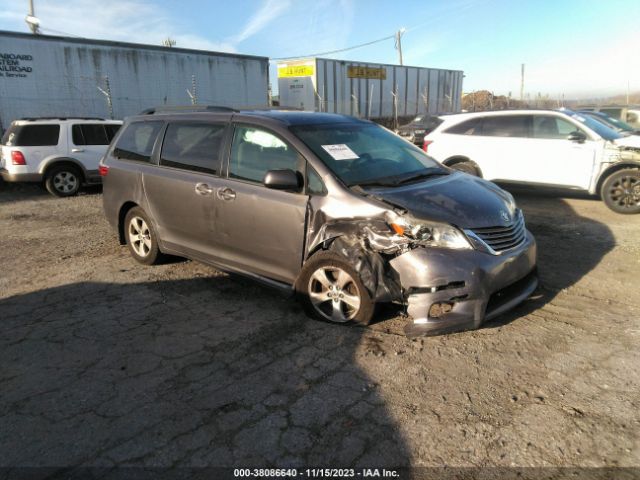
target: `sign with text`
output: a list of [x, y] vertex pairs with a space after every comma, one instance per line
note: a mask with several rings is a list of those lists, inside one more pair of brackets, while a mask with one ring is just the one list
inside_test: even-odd
[[314, 75], [314, 66], [309, 64], [299, 65], [288, 65], [278, 65], [278, 78], [299, 77], [308, 77]]
[[348, 78], [358, 78], [377, 79], [386, 80], [386, 68], [382, 67], [383, 68], [362, 67], [358, 66], [349, 66], [347, 74]]
[[0, 77], [25, 77], [34, 70], [31, 65], [33, 59], [32, 55], [20, 54], [5, 52], [0, 52]]

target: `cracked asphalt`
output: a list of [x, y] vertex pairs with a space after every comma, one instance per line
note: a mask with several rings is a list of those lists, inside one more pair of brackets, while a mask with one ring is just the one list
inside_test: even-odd
[[171, 468], [213, 466], [519, 466], [640, 467], [640, 295], [636, 278], [640, 262], [640, 217], [615, 215], [597, 200], [522, 193], [515, 195], [539, 244], [540, 288], [534, 297], [510, 313], [476, 331], [410, 340], [401, 335], [403, 320], [392, 307], [382, 310], [379, 321], [370, 327], [331, 325], [307, 319], [294, 300], [270, 289], [193, 262], [177, 260], [154, 268], [136, 264], [103, 219], [99, 189], [71, 199], [56, 199], [35, 186], [0, 185], [0, 467], [138, 466]]

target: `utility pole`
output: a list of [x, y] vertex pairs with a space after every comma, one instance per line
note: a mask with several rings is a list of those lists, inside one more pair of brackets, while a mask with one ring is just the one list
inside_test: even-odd
[[524, 83], [525, 67], [525, 63], [521, 64], [521, 77], [520, 96], [520, 100], [523, 101], [524, 99]]
[[26, 23], [33, 34], [39, 34], [40, 32], [39, 26], [40, 22], [38, 18], [35, 16], [34, 5], [33, 0], [29, 0], [29, 12], [25, 19]]
[[395, 39], [395, 47], [398, 51], [399, 57], [399, 65], [403, 65], [402, 47], [401, 42], [401, 38], [402, 36], [405, 32], [406, 31], [404, 27], [402, 28], [396, 32]]

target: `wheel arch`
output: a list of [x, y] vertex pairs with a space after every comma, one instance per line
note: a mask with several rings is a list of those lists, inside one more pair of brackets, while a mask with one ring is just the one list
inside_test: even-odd
[[82, 177], [81, 180], [82, 182], [86, 181], [87, 175], [86, 169], [82, 163], [72, 158], [68, 157], [56, 157], [49, 159], [45, 160], [40, 166], [40, 172], [45, 179], [47, 174], [53, 168], [63, 165], [70, 165], [75, 167], [79, 170]]
[[601, 196], [601, 190], [603, 185], [607, 178], [616, 172], [624, 169], [631, 168], [640, 169], [640, 162], [625, 161], [610, 166], [601, 173], [596, 183], [595, 194]]
[[126, 216], [131, 209], [139, 206], [138, 204], [132, 201], [126, 201], [120, 208], [118, 215], [118, 222], [117, 227], [118, 233], [118, 237], [120, 245], [126, 245], [125, 230], [124, 221]]

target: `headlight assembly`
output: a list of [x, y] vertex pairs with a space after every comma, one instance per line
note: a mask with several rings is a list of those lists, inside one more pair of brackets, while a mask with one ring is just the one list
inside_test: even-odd
[[426, 223], [424, 222], [411, 224], [398, 220], [390, 224], [391, 229], [397, 234], [414, 240], [423, 245], [454, 249], [472, 249], [471, 245], [463, 233], [455, 227], [449, 225], [436, 223]]

